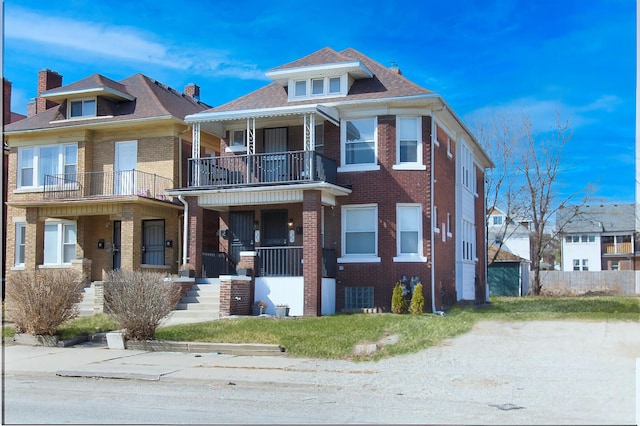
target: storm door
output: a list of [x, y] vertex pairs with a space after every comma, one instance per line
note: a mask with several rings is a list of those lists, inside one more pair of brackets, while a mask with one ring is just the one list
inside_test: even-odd
[[120, 250], [121, 244], [121, 221], [116, 219], [113, 223], [113, 229], [112, 252], [112, 266], [114, 270], [120, 269], [121, 265], [121, 254]]
[[262, 247], [286, 246], [288, 238], [288, 214], [287, 210], [278, 210], [276, 211], [263, 211], [262, 216]]
[[264, 156], [262, 162], [262, 182], [280, 182], [289, 180], [288, 161], [287, 127], [280, 128], [268, 128], [264, 130], [264, 150], [265, 154], [274, 154]]
[[148, 265], [164, 265], [164, 224], [164, 220], [143, 220], [143, 235], [142, 258], [142, 263]]
[[134, 195], [136, 185], [135, 178], [135, 170], [137, 163], [137, 141], [132, 141], [130, 142], [116, 142], [115, 145], [114, 171], [113, 182], [115, 195]]
[[254, 251], [254, 213], [250, 211], [240, 212], [230, 212], [230, 234], [229, 238], [230, 244], [230, 251], [229, 256], [232, 264], [230, 265], [233, 270], [235, 267], [240, 260], [240, 252], [245, 251]]

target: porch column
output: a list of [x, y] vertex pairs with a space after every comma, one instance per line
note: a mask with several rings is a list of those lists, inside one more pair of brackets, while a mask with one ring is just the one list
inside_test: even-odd
[[321, 295], [322, 283], [322, 255], [321, 232], [322, 204], [320, 191], [304, 191], [303, 200], [303, 265], [304, 299], [303, 316], [320, 316], [322, 311], [321, 307], [322, 293]]
[[124, 270], [139, 270], [142, 263], [142, 216], [139, 207], [134, 204], [124, 204], [122, 207], [121, 232], [122, 237], [120, 250], [121, 258], [121, 268]]
[[34, 271], [37, 267], [43, 263], [44, 237], [44, 221], [39, 220], [38, 209], [36, 208], [26, 208], [25, 251], [25, 270], [30, 271]]
[[186, 197], [189, 207], [188, 216], [188, 262], [194, 266], [196, 278], [202, 276], [202, 256], [201, 254], [203, 250], [203, 208], [198, 205], [198, 197]]

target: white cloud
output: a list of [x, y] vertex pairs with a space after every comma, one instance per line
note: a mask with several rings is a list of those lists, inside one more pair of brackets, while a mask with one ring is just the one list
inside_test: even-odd
[[210, 76], [225, 76], [243, 79], [264, 79], [264, 73], [253, 64], [247, 64], [230, 59], [226, 53], [208, 48], [172, 46], [153, 34], [129, 27], [43, 15], [15, 7], [10, 14], [5, 14], [5, 27], [4, 32], [5, 40], [17, 39], [38, 45], [54, 46], [67, 60], [78, 56], [78, 61], [86, 61], [86, 57], [70, 54], [72, 52], [99, 57], [105, 57], [115, 61], [147, 63], [173, 69], [187, 70]]

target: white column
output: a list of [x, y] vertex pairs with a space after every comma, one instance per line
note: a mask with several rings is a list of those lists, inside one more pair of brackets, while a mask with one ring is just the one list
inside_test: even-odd
[[192, 128], [192, 158], [196, 159], [201, 157], [200, 156], [200, 122], [194, 122]]

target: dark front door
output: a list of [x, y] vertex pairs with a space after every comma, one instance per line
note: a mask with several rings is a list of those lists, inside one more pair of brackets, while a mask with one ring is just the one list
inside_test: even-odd
[[112, 251], [112, 266], [114, 270], [120, 269], [121, 265], [121, 255], [120, 251], [121, 241], [121, 221], [115, 220], [113, 223], [113, 228]]
[[286, 246], [288, 239], [288, 214], [287, 210], [279, 210], [275, 211], [264, 211], [262, 214], [262, 246], [268, 247], [269, 246]]
[[230, 267], [235, 270], [235, 266], [240, 261], [240, 252], [245, 251], [252, 251], [254, 248], [254, 212], [230, 212], [230, 234], [229, 238], [230, 242], [230, 259], [231, 263]]
[[143, 220], [143, 230], [142, 263], [150, 265], [164, 265], [164, 220]]
[[288, 159], [287, 152], [288, 148], [287, 137], [287, 127], [282, 128], [268, 128], [264, 130], [264, 152], [271, 155], [265, 155], [262, 160], [262, 182], [280, 182], [289, 180], [288, 163]]

